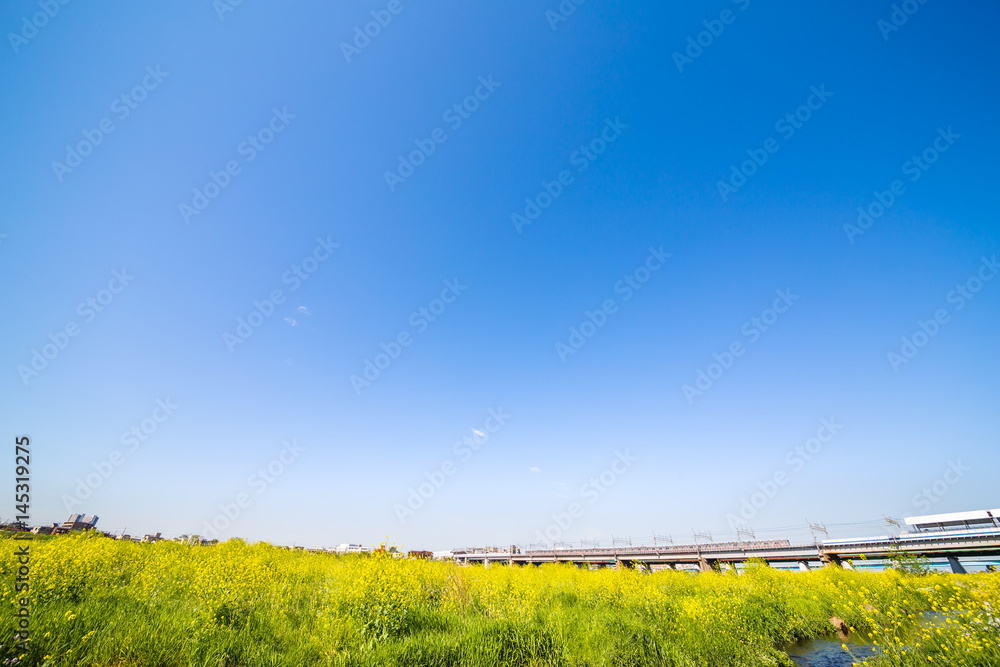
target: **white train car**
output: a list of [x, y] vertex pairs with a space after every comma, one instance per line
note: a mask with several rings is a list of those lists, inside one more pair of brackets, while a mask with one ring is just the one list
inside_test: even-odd
[[992, 509], [910, 517], [904, 519], [910, 534], [935, 534], [977, 531], [991, 532], [1000, 529], [1000, 509]]

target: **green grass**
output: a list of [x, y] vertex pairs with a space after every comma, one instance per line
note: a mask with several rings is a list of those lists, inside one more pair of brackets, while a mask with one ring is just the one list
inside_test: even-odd
[[[31, 598], [33, 636], [25, 652], [14, 647], [14, 540], [0, 537], [0, 659], [5, 665], [202, 666], [328, 665], [347, 666], [567, 666], [778, 667], [790, 664], [780, 647], [798, 639], [832, 635], [831, 616], [843, 618], [860, 637], [869, 635], [888, 648], [883, 665], [947, 664], [974, 666], [998, 665], [1000, 629], [988, 623], [1000, 592], [1000, 576], [853, 572], [832, 568], [806, 573], [781, 572], [755, 565], [744, 574], [578, 570], [570, 566], [464, 568], [449, 564], [376, 557], [311, 554], [233, 541], [207, 548], [168, 543], [142, 545], [90, 536], [64, 536], [32, 543]], [[955, 620], [916, 650], [913, 646], [916, 613], [938, 608]]]

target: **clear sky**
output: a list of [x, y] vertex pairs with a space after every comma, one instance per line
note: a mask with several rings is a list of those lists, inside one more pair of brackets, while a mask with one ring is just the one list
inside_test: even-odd
[[[72, 511], [99, 515], [104, 530], [210, 534], [309, 545], [389, 541], [415, 548], [622, 538], [650, 542], [655, 532], [689, 542], [693, 529], [731, 537], [735, 519], [764, 536], [802, 536], [807, 517], [843, 534], [878, 528], [882, 518], [1000, 506], [996, 490], [1000, 303], [997, 88], [996, 4], [970, 2], [882, 3], [644, 2], [391, 2], [50, 4], [17, 0], [3, 9], [0, 283], [2, 359], [0, 418], [5, 438], [31, 437], [31, 523], [62, 521]], [[13, 517], [14, 459], [9, 453], [0, 518]]]

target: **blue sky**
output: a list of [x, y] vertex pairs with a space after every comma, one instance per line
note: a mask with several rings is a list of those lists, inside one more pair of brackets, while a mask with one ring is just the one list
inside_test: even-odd
[[[998, 167], [996, 6], [931, 0], [893, 25], [893, 3], [778, 4], [715, 1], [668, 8], [640, 2], [558, 4], [555, 0], [495, 6], [374, 2], [213, 5], [51, 5], [18, 0], [2, 12], [3, 215], [0, 226], [3, 377], [0, 406], [6, 437], [31, 436], [31, 521], [62, 521], [70, 510], [98, 514], [105, 530], [206, 534], [215, 520], [219, 536], [313, 545], [389, 540], [414, 548], [631, 537], [637, 542], [665, 532], [684, 542], [695, 528], [726, 537], [736, 517], [762, 535], [801, 536], [807, 517], [847, 534], [876, 529], [881, 517], [996, 507], [999, 281], [991, 279], [1000, 245], [996, 191]], [[859, 206], [878, 214], [858, 228]], [[13, 466], [0, 485], [13, 492]]]

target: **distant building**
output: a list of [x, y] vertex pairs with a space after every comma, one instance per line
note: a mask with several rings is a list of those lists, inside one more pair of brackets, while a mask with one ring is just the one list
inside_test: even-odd
[[410, 550], [407, 555], [411, 558], [423, 559], [428, 560], [432, 559], [434, 554], [430, 551]]
[[154, 543], [162, 540], [161, 533], [158, 532], [154, 535], [144, 535], [142, 539], [142, 543]]
[[99, 518], [95, 515], [72, 514], [61, 526], [64, 531], [87, 530], [94, 528]]
[[348, 544], [341, 544], [334, 548], [334, 552], [338, 554], [359, 553], [367, 553], [368, 550], [359, 544]]
[[32, 528], [30, 532], [37, 535], [47, 535], [58, 534], [58, 532], [62, 532], [59, 524], [54, 523], [48, 526], [36, 526]]

